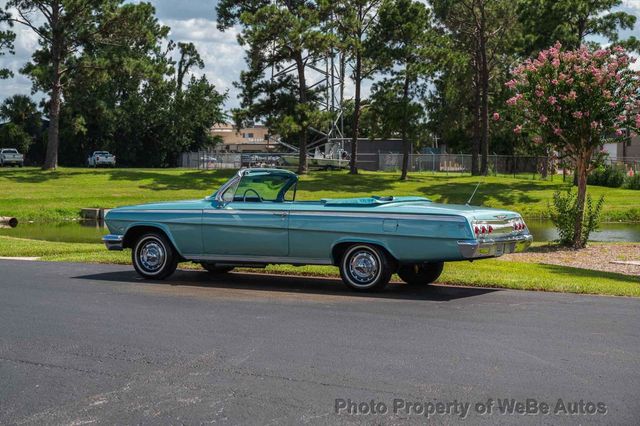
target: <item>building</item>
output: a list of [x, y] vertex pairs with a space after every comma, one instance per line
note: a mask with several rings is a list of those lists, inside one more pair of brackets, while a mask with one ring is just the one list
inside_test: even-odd
[[222, 142], [222, 151], [233, 152], [270, 152], [277, 148], [279, 144], [276, 143], [277, 138], [272, 135], [267, 127], [260, 125], [244, 128], [239, 130], [229, 123], [215, 125], [211, 130], [211, 136], [221, 138]]
[[640, 135], [632, 135], [630, 143], [623, 142], [617, 143], [609, 143], [604, 145], [604, 150], [609, 154], [609, 158], [613, 161], [619, 161], [623, 162], [636, 161], [640, 160]]

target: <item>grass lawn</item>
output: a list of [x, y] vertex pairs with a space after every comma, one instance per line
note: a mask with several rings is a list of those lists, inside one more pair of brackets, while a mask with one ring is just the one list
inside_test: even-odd
[[[97, 207], [112, 207], [158, 201], [201, 198], [211, 194], [235, 172], [230, 170], [210, 171], [179, 169], [101, 169], [63, 168], [48, 173], [34, 168], [0, 168], [0, 216], [13, 216], [21, 220], [50, 221], [78, 217], [80, 208]], [[477, 177], [426, 173], [411, 173], [409, 181], [399, 182], [397, 172], [364, 172], [354, 177], [343, 171], [331, 172], [316, 172], [303, 177], [299, 186], [298, 198], [305, 200], [325, 198], [378, 195], [421, 195], [438, 202], [465, 203], [478, 181], [482, 182], [473, 204], [516, 210], [529, 218], [544, 218], [548, 216], [548, 205], [555, 190], [567, 187], [558, 175], [551, 181], [533, 180], [530, 175], [518, 177], [506, 176]], [[590, 187], [590, 192], [595, 198], [605, 194], [604, 216], [609, 220], [640, 221], [640, 191], [599, 187]]]
[[[484, 260], [472, 263], [466, 262], [449, 263], [445, 267], [445, 272], [438, 281], [445, 284], [529, 290], [640, 297], [640, 278], [620, 274], [600, 272], [560, 266], [516, 262], [500, 260]], [[40, 257], [44, 260], [77, 262], [130, 264], [130, 251], [118, 252], [108, 252], [102, 244], [86, 243], [63, 243], [22, 239], [0, 236], [0, 256], [17, 257]], [[296, 267], [284, 265], [267, 267], [267, 272], [285, 274], [339, 277], [337, 268], [326, 266], [314, 266]], [[181, 267], [192, 268], [200, 268], [193, 264], [182, 264]]]

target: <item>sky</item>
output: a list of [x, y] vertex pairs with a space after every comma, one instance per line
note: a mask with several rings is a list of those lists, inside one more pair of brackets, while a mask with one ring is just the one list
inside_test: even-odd
[[[215, 0], [148, 0], [156, 7], [158, 20], [171, 28], [170, 38], [177, 42], [193, 42], [200, 53], [205, 63], [205, 69], [195, 74], [204, 73], [210, 81], [221, 91], [230, 91], [226, 107], [231, 108], [238, 106], [237, 91], [233, 86], [233, 82], [238, 79], [240, 71], [244, 68], [244, 51], [236, 42], [237, 30], [233, 29], [222, 32], [216, 28]], [[33, 33], [23, 28], [16, 27], [17, 38], [15, 45], [15, 55], [7, 55], [0, 57], [0, 68], [6, 67], [14, 71], [15, 76], [7, 80], [0, 80], [0, 101], [15, 94], [31, 94], [31, 82], [17, 71], [27, 62], [31, 54], [37, 47], [37, 39]], [[635, 30], [621, 33], [622, 38], [634, 34], [640, 39], [640, 0], [623, 0], [622, 10], [639, 16]], [[347, 87], [345, 96], [349, 96], [351, 88]], [[0, 5], [4, 7], [6, 0], [0, 0]], [[365, 87], [364, 96], [368, 92]], [[42, 97], [35, 94], [35, 98]]]

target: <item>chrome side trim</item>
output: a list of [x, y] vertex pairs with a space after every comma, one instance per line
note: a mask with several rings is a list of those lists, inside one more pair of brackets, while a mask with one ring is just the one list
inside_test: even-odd
[[202, 209], [144, 209], [128, 210], [124, 210], [118, 209], [117, 211], [113, 211], [113, 213], [163, 213], [170, 214], [168, 213], [177, 214], [196, 214], [201, 215], [203, 211]]
[[466, 218], [462, 216], [437, 215], [423, 214], [404, 214], [400, 213], [394, 214], [387, 214], [383, 212], [379, 213], [365, 212], [339, 212], [335, 211], [317, 212], [310, 212], [294, 211], [290, 211], [290, 215], [295, 216], [316, 216], [339, 217], [358, 217], [387, 219], [432, 220], [466, 223]]
[[184, 256], [187, 260], [196, 261], [206, 261], [223, 263], [238, 264], [258, 263], [259, 264], [302, 264], [331, 265], [332, 261], [329, 259], [285, 257], [263, 256], [222, 255], [185, 254]]
[[123, 241], [124, 235], [109, 234], [104, 236], [102, 240], [108, 250], [115, 251], [123, 251]]
[[533, 240], [533, 236], [529, 234], [499, 239], [469, 240], [458, 241], [458, 248], [463, 258], [470, 259], [497, 257], [507, 254], [524, 251], [530, 246]]
[[203, 213], [206, 215], [227, 214], [231, 215], [240, 214], [247, 214], [260, 215], [269, 214], [286, 215], [289, 213], [285, 210], [281, 209], [271, 209], [257, 210], [255, 209], [247, 210], [227, 209], [221, 208], [223, 209], [205, 209]]

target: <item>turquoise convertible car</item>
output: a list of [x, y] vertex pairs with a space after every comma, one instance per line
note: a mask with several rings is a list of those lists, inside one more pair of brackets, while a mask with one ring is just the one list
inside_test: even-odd
[[278, 169], [242, 169], [211, 196], [198, 200], [171, 202], [116, 208], [107, 213], [106, 222], [110, 232], [103, 240], [108, 250], [132, 249], [132, 262], [136, 271], [144, 278], [165, 279], [174, 272], [179, 262], [190, 261], [199, 263], [212, 274], [225, 273], [239, 266], [263, 267], [270, 264], [314, 265], [337, 265], [344, 283], [358, 291], [382, 290], [395, 272], [408, 284], [423, 285], [433, 282], [440, 276], [445, 262], [490, 258], [526, 249], [533, 240], [521, 216], [515, 212], [468, 206], [436, 204], [422, 197], [378, 197], [295, 201], [299, 178], [294, 173]]

